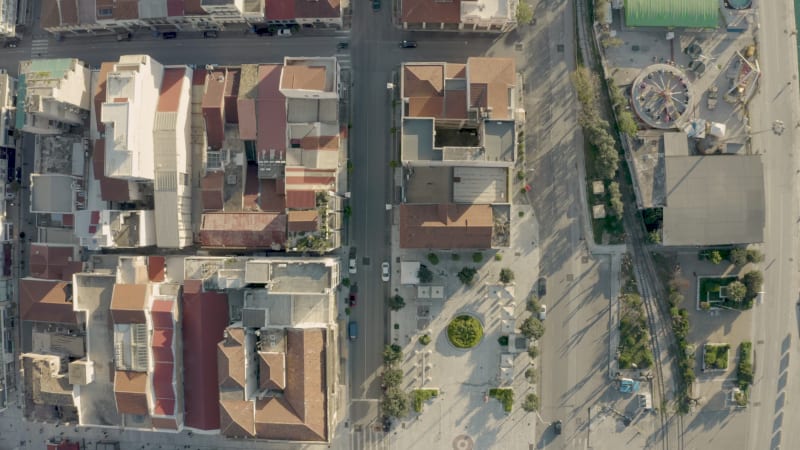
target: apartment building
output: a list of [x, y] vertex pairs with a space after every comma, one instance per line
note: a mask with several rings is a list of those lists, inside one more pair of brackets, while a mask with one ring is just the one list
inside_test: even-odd
[[25, 132], [54, 135], [63, 133], [73, 126], [80, 126], [88, 116], [89, 108], [89, 88], [90, 78], [88, 65], [76, 59], [62, 59], [32, 60], [20, 62], [17, 97], [17, 105], [16, 128]]
[[516, 13], [518, 0], [413, 0], [402, 0], [400, 6], [400, 19], [404, 29], [413, 30], [494, 32], [500, 33], [509, 31], [516, 26]]

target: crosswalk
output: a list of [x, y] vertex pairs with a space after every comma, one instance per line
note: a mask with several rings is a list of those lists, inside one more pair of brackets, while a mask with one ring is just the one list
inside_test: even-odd
[[392, 450], [395, 448], [392, 444], [390, 436], [383, 432], [379, 424], [375, 426], [369, 426], [361, 427], [351, 432], [351, 440], [350, 449], [355, 450]]
[[32, 41], [31, 54], [31, 58], [47, 58], [49, 39], [35, 39]]

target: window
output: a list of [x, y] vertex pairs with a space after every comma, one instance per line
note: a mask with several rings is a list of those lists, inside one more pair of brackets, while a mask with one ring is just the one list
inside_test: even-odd
[[180, 179], [179, 177], [182, 186], [188, 186], [189, 184], [189, 175], [186, 173], [180, 173]]
[[97, 13], [99, 17], [109, 17], [113, 15], [113, 9], [111, 8], [98, 8], [98, 13]]

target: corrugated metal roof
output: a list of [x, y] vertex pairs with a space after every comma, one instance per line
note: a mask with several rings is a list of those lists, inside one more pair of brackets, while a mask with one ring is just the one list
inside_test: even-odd
[[719, 20], [719, 0], [625, 0], [625, 24], [629, 27], [662, 27], [701, 28], [717, 28]]

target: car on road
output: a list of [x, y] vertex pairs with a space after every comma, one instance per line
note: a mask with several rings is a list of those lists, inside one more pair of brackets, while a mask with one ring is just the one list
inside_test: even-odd
[[357, 272], [357, 267], [356, 260], [355, 256], [351, 256], [349, 259], [349, 273], [352, 274], [356, 274]]
[[288, 28], [282, 28], [280, 29], [279, 29], [277, 34], [278, 36], [287, 37], [291, 36], [292, 34], [291, 30]]
[[273, 31], [269, 30], [271, 29], [267, 27], [261, 27], [263, 28], [258, 28], [254, 29], [254, 32], [259, 36], [270, 36], [274, 35]]
[[403, 40], [402, 42], [401, 40], [400, 47], [403, 48], [415, 48], [418, 46], [417, 45], [416, 41], [410, 40]]
[[387, 282], [390, 280], [390, 266], [388, 262], [383, 262], [381, 265], [381, 277], [382, 281]]
[[386, 416], [384, 416], [382, 422], [383, 427], [383, 431], [384, 433], [388, 433], [391, 429], [392, 422], [390, 417]]
[[539, 309], [538, 316], [540, 321], [544, 321], [546, 319], [547, 307], [545, 304], [541, 304]]
[[355, 321], [350, 321], [348, 324], [348, 335], [350, 340], [356, 340], [358, 336], [358, 323]]
[[166, 40], [167, 39], [176, 39], [177, 37], [177, 32], [166, 32], [162, 33], [162, 38]]
[[206, 38], [217, 38], [218, 36], [218, 31], [216, 30], [208, 30], [203, 32], [203, 37]]
[[546, 277], [540, 277], [537, 282], [537, 294], [539, 298], [541, 298], [545, 296], [547, 291], [546, 281]]
[[19, 39], [9, 39], [4, 41], [4, 47], [9, 48], [16, 48], [19, 43]]
[[126, 33], [120, 33], [116, 35], [116, 40], [119, 41], [130, 41], [132, 38], [132, 33], [128, 32]]
[[348, 302], [348, 306], [351, 307], [355, 307], [357, 304], [357, 294], [355, 293], [350, 293], [349, 295]]
[[553, 422], [553, 428], [556, 435], [561, 435], [562, 433], [562, 421], [560, 420], [556, 420], [558, 421]]
[[379, 11], [381, 8], [381, 1], [379, 0], [372, 0], [372, 7], [373, 11]]
[[337, 49], [343, 50], [348, 49], [349, 45], [349, 43], [347, 42], [339, 42], [341, 43], [337, 44]]

